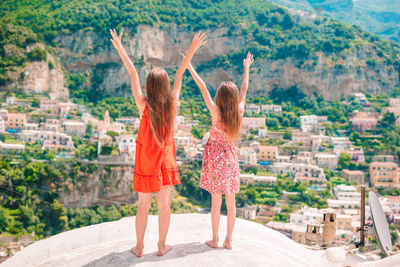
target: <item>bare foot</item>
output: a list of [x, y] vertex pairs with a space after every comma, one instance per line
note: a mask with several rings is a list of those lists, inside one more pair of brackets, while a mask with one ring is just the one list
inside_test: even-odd
[[205, 242], [207, 245], [213, 248], [218, 248], [218, 241], [213, 240], [209, 240]]
[[163, 256], [164, 255], [171, 250], [172, 250], [172, 246], [168, 245], [163, 246], [165, 247], [160, 247], [159, 245], [159, 247], [157, 255], [159, 256]]
[[232, 250], [232, 241], [229, 241], [225, 240], [223, 244], [224, 247], [229, 250]]
[[140, 258], [144, 256], [143, 249], [144, 248], [139, 249], [138, 247], [132, 247], [130, 251], [135, 255]]

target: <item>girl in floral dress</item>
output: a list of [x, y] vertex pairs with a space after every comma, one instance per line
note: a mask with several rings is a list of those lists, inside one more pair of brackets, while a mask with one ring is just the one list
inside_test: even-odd
[[222, 198], [222, 194], [225, 194], [225, 198], [227, 209], [227, 234], [223, 244], [225, 248], [232, 249], [232, 234], [235, 222], [236, 215], [235, 194], [239, 192], [240, 188], [239, 171], [239, 166], [236, 148], [234, 143], [240, 136], [240, 131], [249, 79], [249, 69], [253, 61], [253, 55], [249, 52], [243, 62], [244, 68], [244, 74], [240, 94], [236, 85], [232, 82], [224, 82], [220, 84], [215, 97], [213, 101], [204, 83], [190, 63], [189, 70], [195, 81], [202, 93], [203, 97], [212, 117], [212, 124], [210, 130], [210, 136], [204, 150], [200, 186], [212, 194], [212, 208], [211, 212], [212, 230], [213, 236], [212, 240], [206, 241], [206, 244], [213, 248], [218, 248], [218, 231]]

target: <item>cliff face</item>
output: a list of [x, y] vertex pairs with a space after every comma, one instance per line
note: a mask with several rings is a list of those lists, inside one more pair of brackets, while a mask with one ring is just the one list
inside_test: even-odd
[[[399, 84], [399, 75], [393, 66], [377, 62], [373, 69], [366, 64], [370, 50], [351, 51], [342, 59], [338, 62], [332, 62], [331, 58], [325, 56], [321, 53], [317, 55], [318, 60], [312, 60], [303, 64], [292, 58], [281, 60], [257, 60], [251, 74], [249, 95], [264, 95], [275, 87], [279, 86], [285, 89], [297, 85], [307, 94], [317, 93], [323, 95], [328, 99], [339, 99], [343, 95], [347, 95], [361, 90], [373, 93], [387, 93]], [[96, 89], [110, 96], [126, 96], [130, 94], [129, 86], [130, 82], [129, 77], [118, 55], [108, 40], [102, 40], [93, 31], [85, 31], [69, 36], [63, 36], [58, 39], [62, 47], [56, 54], [68, 71], [80, 72], [92, 69], [96, 78]], [[176, 28], [162, 29], [146, 26], [139, 26], [136, 33], [131, 35], [129, 30], [124, 30], [124, 36], [123, 43], [130, 57], [137, 61], [143, 57], [145, 64], [136, 64], [142, 84], [144, 84], [146, 74], [152, 66], [168, 68], [177, 68], [181, 60], [180, 52], [186, 50], [190, 43], [193, 33]], [[232, 53], [244, 46], [245, 40], [241, 38], [228, 37], [227, 29], [221, 28], [214, 31], [208, 32], [209, 37], [206, 46], [200, 49], [193, 60], [194, 66], [209, 62], [221, 55]], [[242, 74], [237, 71], [243, 69], [235, 67], [219, 68], [213, 67], [202, 70], [200, 74], [212, 89], [216, 89], [221, 81], [232, 80], [241, 85]]]
[[98, 206], [107, 206], [126, 203], [135, 203], [138, 194], [132, 191], [132, 182], [133, 166], [119, 166], [107, 167], [100, 165], [96, 173], [90, 175], [85, 183], [78, 186], [76, 190], [61, 193], [59, 200], [68, 208], [78, 208]]
[[48, 93], [52, 99], [67, 99], [69, 94], [68, 95], [68, 90], [65, 86], [64, 73], [61, 69], [54, 69], [54, 68], [50, 70], [47, 63], [43, 61], [38, 62], [34, 62], [28, 65], [24, 71], [24, 78], [22, 83], [22, 87], [26, 92], [41, 93]]

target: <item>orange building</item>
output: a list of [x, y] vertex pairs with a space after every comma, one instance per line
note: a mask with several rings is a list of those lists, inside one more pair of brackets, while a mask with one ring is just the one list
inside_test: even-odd
[[6, 127], [9, 129], [22, 129], [25, 127], [26, 123], [26, 114], [18, 113], [8, 113], [7, 116]]
[[276, 146], [259, 146], [259, 148], [258, 159], [264, 161], [275, 161], [278, 155], [278, 147]]

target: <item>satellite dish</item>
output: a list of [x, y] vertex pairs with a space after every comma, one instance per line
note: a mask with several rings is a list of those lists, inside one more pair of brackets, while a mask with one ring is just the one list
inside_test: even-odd
[[386, 255], [390, 255], [392, 252], [392, 246], [388, 223], [384, 212], [378, 198], [374, 192], [370, 191], [369, 194], [369, 201], [371, 212], [373, 223], [373, 227], [376, 234], [377, 239], [378, 243], [382, 250]]

